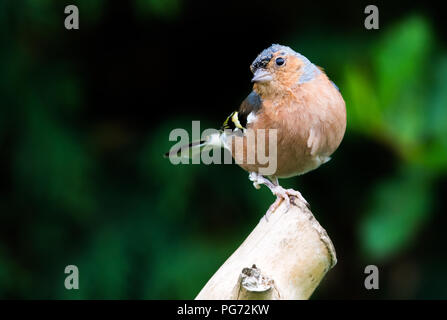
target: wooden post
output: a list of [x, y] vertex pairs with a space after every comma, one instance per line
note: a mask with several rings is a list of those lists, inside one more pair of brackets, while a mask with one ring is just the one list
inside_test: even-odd
[[312, 294], [329, 269], [336, 264], [335, 250], [331, 241], [326, 232], [320, 225], [311, 212], [303, 203], [293, 204], [287, 212], [284, 201], [268, 219], [262, 218], [256, 227], [242, 244], [217, 271], [200, 292], [195, 299], [202, 300], [216, 299], [221, 300], [249, 300], [254, 299], [261, 300], [284, 299], [308, 299]]

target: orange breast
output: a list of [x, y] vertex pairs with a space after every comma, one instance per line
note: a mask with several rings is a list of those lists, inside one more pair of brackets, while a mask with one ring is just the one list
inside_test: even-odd
[[[276, 96], [271, 99], [263, 99], [262, 109], [258, 112], [256, 121], [248, 126], [248, 133], [242, 137], [234, 137], [232, 151], [235, 160], [244, 170], [259, 172], [261, 168], [267, 168], [276, 158], [276, 169], [272, 175], [279, 177], [288, 177], [302, 174], [316, 168], [321, 162], [316, 161], [316, 157], [328, 157], [335, 151], [341, 142], [346, 128], [346, 116], [345, 103], [340, 93], [329, 80], [323, 72], [316, 79], [298, 86], [294, 89]], [[276, 129], [276, 148], [269, 144], [275, 140], [269, 139], [269, 134], [274, 134]], [[265, 150], [257, 148], [264, 142]], [[270, 163], [263, 163], [267, 158]], [[264, 136], [261, 131], [265, 131]]]

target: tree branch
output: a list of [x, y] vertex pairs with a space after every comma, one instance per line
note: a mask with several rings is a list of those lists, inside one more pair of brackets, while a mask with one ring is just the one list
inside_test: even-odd
[[305, 299], [309, 298], [329, 269], [333, 267], [336, 263], [335, 249], [326, 232], [320, 225], [311, 212], [305, 205], [295, 200], [299, 205], [292, 205], [287, 212], [284, 202], [267, 220], [263, 217], [256, 227], [242, 244], [227, 260], [218, 270], [199, 293], [196, 299], [200, 300], [219, 299], [240, 300]]

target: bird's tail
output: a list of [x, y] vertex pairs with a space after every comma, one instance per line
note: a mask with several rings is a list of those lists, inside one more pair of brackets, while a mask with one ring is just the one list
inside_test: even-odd
[[205, 139], [201, 140], [194, 141], [186, 145], [172, 147], [170, 151], [165, 153], [164, 156], [168, 158], [174, 157], [187, 158], [192, 159], [198, 157], [203, 152], [209, 150], [213, 148], [219, 148], [224, 146], [221, 137], [221, 132], [212, 134]]

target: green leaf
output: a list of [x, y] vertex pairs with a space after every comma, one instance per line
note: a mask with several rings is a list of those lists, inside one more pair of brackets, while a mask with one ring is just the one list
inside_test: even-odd
[[391, 31], [387, 33], [379, 43], [375, 51], [373, 58], [374, 65], [377, 72], [377, 80], [380, 99], [385, 108], [389, 109], [400, 94], [408, 89], [408, 84], [413, 82], [418, 83], [426, 71], [426, 61], [431, 50], [432, 46], [431, 30], [427, 22], [423, 17], [415, 16], [407, 19], [394, 27]]
[[395, 176], [377, 185], [372, 194], [372, 202], [366, 214], [360, 222], [359, 232], [361, 244], [365, 254], [372, 259], [383, 259], [391, 257], [395, 253], [399, 252], [412, 242], [420, 229], [430, 214], [432, 201], [432, 181], [431, 176], [424, 169], [413, 167], [406, 167]]
[[447, 54], [444, 53], [442, 57], [435, 63], [433, 72], [434, 76], [428, 109], [430, 112], [429, 114], [427, 127], [436, 140], [441, 141], [447, 144], [447, 68]]
[[407, 19], [396, 26], [379, 42], [373, 60], [377, 73], [377, 85], [380, 104], [383, 109], [386, 130], [390, 136], [389, 140], [399, 149], [399, 153], [408, 159], [412, 157], [414, 150], [421, 141], [425, 131], [424, 122], [424, 116], [427, 112], [426, 96], [428, 75], [431, 70], [429, 66], [429, 57], [432, 50], [432, 32], [426, 20], [418, 15]]
[[353, 130], [367, 134], [369, 133], [376, 132], [381, 128], [383, 123], [380, 105], [371, 80], [367, 76], [365, 70], [360, 68], [360, 67], [347, 65], [345, 73], [345, 77], [343, 85], [344, 89], [344, 97], [346, 102], [347, 114], [348, 130]]

